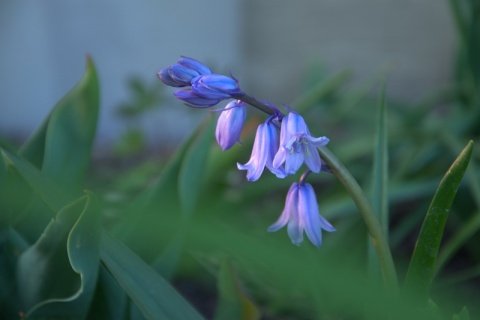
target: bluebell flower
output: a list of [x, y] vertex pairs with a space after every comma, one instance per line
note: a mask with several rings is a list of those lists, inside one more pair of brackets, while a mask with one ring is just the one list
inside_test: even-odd
[[246, 103], [239, 100], [234, 100], [227, 104], [225, 108], [221, 113], [217, 123], [215, 135], [218, 143], [222, 149], [224, 151], [232, 147], [236, 142], [240, 142], [240, 136], [244, 123], [246, 115]]
[[317, 173], [322, 169], [322, 163], [317, 148], [328, 144], [329, 140], [327, 137], [322, 137], [316, 138], [312, 137], [306, 124], [302, 116], [291, 112], [283, 118], [281, 126], [280, 141], [280, 147], [273, 160], [273, 168], [279, 168], [285, 162], [285, 170], [286, 174], [295, 174], [304, 161], [308, 167], [312, 172]]
[[278, 230], [288, 224], [287, 229], [288, 234], [293, 244], [300, 245], [303, 241], [303, 232], [305, 231], [306, 235], [313, 245], [320, 247], [322, 243], [322, 229], [328, 232], [332, 232], [336, 230], [329, 222], [320, 215], [315, 193], [311, 185], [303, 182], [299, 183], [293, 183], [288, 192], [284, 209], [278, 220], [268, 228], [268, 231], [273, 232]]
[[272, 116], [267, 119], [265, 123], [260, 125], [257, 129], [254, 143], [250, 160], [245, 164], [236, 163], [239, 170], [247, 170], [247, 181], [255, 181], [259, 179], [265, 167], [266, 167], [279, 178], [283, 178], [286, 176], [284, 170], [281, 168], [274, 168], [272, 165], [273, 158], [278, 149], [279, 145], [278, 135], [275, 127], [271, 122]]
[[192, 89], [194, 93], [202, 97], [209, 99], [227, 99], [232, 97], [232, 95], [237, 95], [242, 92], [240, 89], [236, 80], [226, 76], [217, 74], [209, 74], [207, 75], [202, 75], [195, 78], [191, 81]]
[[194, 59], [186, 57], [181, 57], [176, 64], [173, 65], [158, 72], [157, 75], [161, 81], [170, 86], [175, 87], [180, 87], [191, 86], [191, 81], [198, 76], [203, 75], [212, 74], [211, 70], [204, 64]]
[[222, 100], [220, 99], [208, 99], [199, 96], [192, 91], [192, 89], [184, 89], [186, 90], [181, 90], [174, 92], [175, 97], [181, 100], [186, 104], [191, 107], [200, 108], [207, 108], [213, 106], [217, 104]]

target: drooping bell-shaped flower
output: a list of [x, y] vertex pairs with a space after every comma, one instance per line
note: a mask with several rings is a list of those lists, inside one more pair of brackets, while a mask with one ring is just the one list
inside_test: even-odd
[[246, 115], [246, 103], [239, 100], [235, 100], [228, 103], [225, 108], [221, 113], [218, 120], [215, 134], [217, 142], [224, 151], [232, 147], [236, 142], [240, 142], [240, 135], [243, 128], [244, 123]]
[[306, 235], [313, 245], [320, 247], [322, 243], [322, 230], [329, 232], [335, 231], [335, 228], [324, 218], [320, 215], [316, 197], [313, 188], [310, 184], [301, 182], [300, 183], [294, 182], [290, 188], [287, 194], [284, 210], [278, 220], [268, 228], [268, 231], [273, 232], [278, 230], [288, 224], [287, 229], [288, 234], [293, 244], [300, 245], [303, 241], [303, 232], [305, 231]]
[[302, 116], [292, 112], [291, 112], [282, 119], [280, 138], [280, 144], [279, 149], [274, 158], [273, 163], [273, 168], [279, 168], [285, 162], [285, 170], [286, 174], [295, 174], [304, 162], [312, 172], [317, 173], [322, 169], [322, 163], [317, 148], [328, 144], [329, 140], [327, 137], [322, 137], [316, 138], [312, 137], [306, 124]]
[[267, 119], [265, 123], [260, 125], [257, 129], [254, 143], [250, 160], [245, 164], [236, 163], [239, 170], [247, 170], [247, 181], [254, 181], [258, 180], [266, 167], [279, 178], [284, 178], [286, 175], [283, 168], [274, 168], [272, 165], [273, 158], [278, 149], [279, 144], [278, 135], [275, 127], [271, 122], [272, 116]]
[[210, 99], [227, 99], [232, 97], [232, 95], [237, 95], [241, 93], [241, 91], [236, 80], [227, 76], [216, 74], [209, 74], [196, 77], [191, 81], [192, 89], [194, 93], [205, 98]]

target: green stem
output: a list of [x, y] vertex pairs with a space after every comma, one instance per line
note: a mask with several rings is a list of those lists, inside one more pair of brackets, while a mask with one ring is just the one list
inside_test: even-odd
[[397, 276], [391, 253], [385, 234], [379, 221], [375, 214], [371, 204], [360, 186], [351, 174], [327, 147], [323, 147], [318, 148], [323, 160], [329, 165], [332, 171], [349, 193], [359, 210], [366, 225], [373, 244], [378, 255], [383, 279], [389, 292], [397, 295], [399, 291]]

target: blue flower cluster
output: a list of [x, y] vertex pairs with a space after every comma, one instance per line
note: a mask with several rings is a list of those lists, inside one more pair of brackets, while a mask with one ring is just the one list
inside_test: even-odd
[[247, 103], [271, 114], [257, 129], [251, 157], [247, 163], [243, 164], [237, 163], [238, 170], [247, 170], [247, 180], [252, 181], [258, 180], [266, 168], [279, 178], [297, 173], [304, 162], [308, 168], [298, 183], [294, 183], [288, 191], [285, 207], [279, 219], [267, 230], [276, 231], [288, 224], [287, 230], [290, 238], [294, 244], [299, 245], [303, 242], [303, 231], [315, 246], [320, 247], [322, 242], [322, 230], [330, 232], [335, 231], [334, 227], [320, 215], [315, 194], [312, 186], [304, 181], [310, 172], [317, 173], [326, 169], [316, 148], [327, 145], [330, 140], [326, 137], [320, 137], [316, 138], [311, 135], [303, 117], [292, 110], [285, 116], [272, 104], [259, 101], [245, 94], [240, 88], [238, 82], [235, 78], [213, 73], [208, 67], [199, 61], [186, 57], [181, 57], [176, 64], [162, 70], [157, 74], [161, 81], [170, 87], [184, 87], [173, 94], [189, 106], [197, 108], [207, 108], [215, 105], [224, 100], [233, 99], [223, 108], [217, 123], [215, 135], [219, 146], [224, 150], [231, 148], [235, 143], [240, 141], [240, 135], [245, 121]]

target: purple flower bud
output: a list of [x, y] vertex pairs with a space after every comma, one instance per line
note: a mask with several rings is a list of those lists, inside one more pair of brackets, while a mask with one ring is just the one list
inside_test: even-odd
[[184, 66], [179, 64], [174, 64], [176, 65], [173, 65], [168, 68], [168, 72], [170, 76], [174, 81], [182, 86], [190, 86], [192, 81], [195, 77], [199, 76], [199, 74], [196, 70], [188, 68]]
[[222, 149], [224, 151], [232, 147], [236, 142], [240, 142], [240, 135], [245, 121], [246, 113], [245, 103], [239, 100], [235, 100], [230, 102], [226, 105], [225, 110], [221, 113], [217, 123], [216, 130], [216, 139], [218, 143]]
[[236, 80], [226, 76], [217, 74], [200, 75], [191, 81], [192, 89], [197, 95], [210, 99], [226, 99], [231, 98], [232, 95], [236, 95], [241, 93], [241, 91]]
[[199, 75], [203, 75], [210, 74], [212, 73], [210, 69], [204, 64], [199, 61], [192, 58], [182, 56], [178, 61], [178, 65], [179, 64], [188, 68], [196, 71]]
[[303, 232], [305, 231], [310, 242], [317, 247], [320, 247], [322, 243], [322, 229], [328, 232], [332, 232], [336, 230], [329, 222], [320, 215], [315, 193], [311, 185], [307, 183], [300, 183], [294, 182], [290, 188], [287, 194], [285, 207], [279, 219], [267, 229], [270, 233], [278, 230], [288, 224], [287, 231], [292, 243], [299, 246], [303, 241]]
[[280, 147], [273, 161], [273, 167], [278, 168], [285, 162], [285, 172], [288, 174], [295, 174], [300, 167], [304, 162], [312, 172], [317, 173], [322, 169], [322, 163], [317, 148], [328, 144], [329, 140], [327, 137], [322, 137], [316, 138], [312, 137], [302, 116], [294, 113], [289, 113], [282, 121], [280, 139]]
[[184, 103], [191, 107], [198, 108], [207, 108], [213, 106], [217, 104], [222, 100], [218, 99], [208, 99], [201, 97], [197, 95], [190, 89], [185, 89], [187, 90], [181, 90], [174, 92], [175, 97], [179, 99], [184, 101]]
[[272, 165], [273, 158], [278, 149], [279, 144], [277, 131], [274, 125], [269, 122], [273, 117], [269, 117], [265, 123], [260, 125], [257, 129], [255, 139], [251, 156], [249, 161], [244, 165], [237, 163], [238, 170], [247, 170], [247, 181], [255, 181], [259, 179], [264, 170], [265, 166], [279, 178], [283, 178], [286, 176], [284, 170], [281, 168], [274, 168]]
[[178, 63], [164, 69], [157, 73], [157, 75], [160, 79], [163, 82], [169, 86], [176, 87], [181, 87], [190, 86], [192, 80], [196, 77], [200, 75], [204, 75], [211, 74], [211, 70], [207, 66], [200, 62], [194, 59], [186, 57], [181, 57], [178, 61]]
[[157, 75], [160, 80], [167, 85], [173, 87], [182, 87], [186, 85], [179, 83], [171, 77], [170, 73], [169, 72], [169, 68], [165, 68], [158, 72]]

